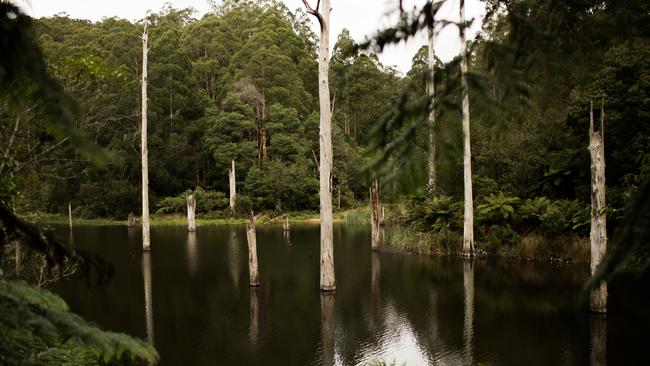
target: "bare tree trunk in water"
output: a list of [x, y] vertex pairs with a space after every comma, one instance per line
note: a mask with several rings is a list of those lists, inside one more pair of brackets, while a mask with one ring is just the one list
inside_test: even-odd
[[232, 166], [230, 170], [229, 168], [229, 176], [230, 198], [230, 202], [229, 200], [230, 209], [234, 212], [235, 208], [236, 196], [236, 182], [235, 163], [233, 159], [232, 162]]
[[[591, 160], [591, 200], [592, 204], [591, 215], [590, 247], [591, 251], [591, 274], [594, 274], [606, 251], [607, 241], [606, 218], [605, 210], [606, 206], [605, 160], [604, 149], [604, 100], [601, 103], [601, 113], [600, 126], [598, 130], [595, 129], [594, 123], [593, 102], [591, 103], [590, 114], [589, 149]], [[592, 290], [590, 302], [591, 311], [598, 313], [606, 313], [607, 309], [607, 286], [604, 281]]]
[[187, 211], [188, 227], [188, 231], [193, 232], [196, 230], [195, 212], [196, 208], [196, 202], [193, 195], [188, 195], [187, 198]]
[[591, 341], [590, 366], [607, 366], [607, 320], [605, 316], [596, 315], [591, 317], [590, 321]]
[[464, 346], [464, 364], [469, 365], [473, 365], [473, 348], [474, 302], [474, 274], [473, 261], [469, 260], [463, 261], [464, 296], [465, 298], [464, 307], [465, 305], [464, 314], [463, 340]]
[[146, 339], [150, 344], [154, 345], [154, 321], [153, 317], [152, 294], [151, 256], [149, 251], [143, 253], [142, 262], [143, 279], [144, 283], [145, 301], [145, 311], [146, 333]]
[[321, 324], [322, 338], [323, 360], [323, 365], [328, 366], [333, 366], [335, 363], [335, 340], [334, 336], [335, 332], [334, 321], [335, 295], [332, 293], [321, 293]]
[[319, 165], [320, 173], [320, 240], [321, 244], [320, 255], [320, 287], [322, 291], [334, 291], [336, 287], [335, 280], [333, 246], [333, 231], [331, 174], [333, 158], [331, 131], [331, 115], [329, 81], [329, 18], [331, 9], [329, 0], [322, 0], [322, 9], [319, 13], [320, 0], [315, 10], [310, 6], [307, 0], [302, 0], [308, 13], [316, 17], [319, 21], [321, 33], [319, 47], [319, 89], [320, 131], [319, 135], [320, 153], [320, 161]]
[[434, 81], [435, 71], [435, 53], [434, 49], [435, 41], [435, 31], [432, 26], [428, 30], [428, 65], [430, 72], [430, 78], [427, 84], [427, 92], [430, 99], [431, 107], [428, 122], [429, 141], [428, 150], [428, 180], [427, 189], [431, 192], [436, 192], [436, 168], [435, 159], [436, 153], [435, 130], [435, 85]]
[[133, 212], [130, 212], [128, 216], [127, 223], [129, 228], [131, 228], [135, 227], [136, 223], [135, 218], [133, 214]]
[[259, 285], [258, 265], [256, 243], [256, 234], [255, 229], [254, 218], [251, 214], [251, 218], [246, 221], [247, 230], [248, 252], [249, 273], [250, 283], [250, 287], [258, 287]]
[[141, 148], [142, 170], [142, 244], [144, 252], [150, 250], [149, 204], [148, 193], [148, 161], [147, 138], [147, 73], [148, 39], [147, 24], [145, 23], [142, 37], [143, 45], [143, 55], [142, 78], [141, 84], [142, 88], [142, 111], [141, 134]]
[[372, 183], [370, 191], [371, 219], [371, 247], [373, 251], [377, 251], [383, 240], [383, 207], [379, 200], [379, 188], [377, 179], [375, 178]]
[[467, 73], [468, 75], [468, 65], [465, 32], [465, 9], [464, 0], [460, 0], [460, 22], [461, 58], [461, 73], [462, 105], [463, 118], [464, 154], [464, 221], [463, 242], [462, 255], [466, 257], [470, 257], [474, 256], [473, 209], [472, 175], [471, 164], [470, 121], [469, 99]]

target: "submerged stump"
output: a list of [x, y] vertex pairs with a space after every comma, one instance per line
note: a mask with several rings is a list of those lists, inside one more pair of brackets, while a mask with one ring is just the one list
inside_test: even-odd
[[248, 252], [249, 275], [250, 281], [250, 287], [257, 287], [260, 285], [259, 282], [258, 265], [256, 243], [256, 234], [255, 230], [254, 217], [252, 217], [246, 221], [247, 230]]

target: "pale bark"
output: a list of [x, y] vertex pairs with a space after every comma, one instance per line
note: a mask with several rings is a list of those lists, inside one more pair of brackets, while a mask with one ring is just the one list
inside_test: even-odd
[[146, 339], [150, 344], [154, 344], [154, 326], [152, 298], [152, 285], [151, 262], [150, 252], [146, 251], [148, 252], [143, 253], [142, 262], [143, 280], [144, 284], [145, 304], [145, 312], [146, 334]]
[[288, 215], [285, 214], [284, 217], [285, 219], [283, 225], [283, 229], [285, 232], [290, 231], [290, 227]]
[[230, 204], [230, 209], [234, 212], [235, 208], [236, 198], [236, 176], [235, 163], [233, 159], [232, 162], [232, 166], [230, 170], [229, 168], [229, 179], [230, 197], [229, 206]]
[[371, 247], [373, 251], [377, 251], [382, 243], [384, 235], [383, 234], [383, 217], [384, 213], [383, 206], [380, 202], [379, 197], [379, 187], [377, 179], [374, 179], [370, 189], [370, 198], [371, 226]]
[[464, 324], [463, 328], [464, 360], [464, 364], [469, 365], [473, 365], [474, 354], [473, 345], [474, 323], [474, 272], [473, 261], [469, 260], [464, 260], [463, 265], [464, 303]]
[[[605, 210], [606, 206], [605, 160], [604, 149], [604, 101], [601, 105], [601, 113], [600, 126], [598, 130], [595, 129], [594, 122], [593, 103], [591, 103], [590, 114], [589, 149], [591, 160], [591, 201], [592, 205], [591, 214], [590, 248], [591, 250], [591, 274], [594, 274], [606, 251], [607, 241], [606, 218]], [[605, 282], [602, 282], [593, 289], [591, 293], [590, 302], [591, 311], [598, 313], [606, 313], [607, 309], [607, 286]]]
[[428, 152], [428, 182], [427, 187], [430, 192], [435, 192], [436, 188], [436, 166], [435, 159], [436, 153], [435, 130], [435, 85], [434, 81], [435, 71], [435, 52], [434, 48], [435, 42], [435, 33], [433, 27], [428, 28], [428, 66], [430, 73], [427, 85], [427, 92], [430, 99], [431, 107], [428, 120], [428, 135], [429, 139]]
[[607, 366], [607, 319], [603, 316], [596, 315], [591, 317], [590, 321], [591, 341], [590, 364], [592, 366]]
[[68, 212], [69, 210], [69, 227], [71, 231], [72, 229], [72, 214], [71, 205], [69, 202]]
[[141, 83], [142, 89], [142, 111], [141, 134], [141, 148], [142, 170], [142, 244], [144, 252], [150, 250], [150, 234], [149, 211], [148, 184], [148, 161], [147, 138], [147, 77], [148, 37], [147, 26], [145, 22], [142, 38], [143, 44], [142, 52], [143, 54], [142, 77]]
[[246, 221], [247, 230], [248, 252], [249, 275], [250, 281], [250, 286], [255, 287], [259, 286], [258, 262], [257, 257], [256, 234], [255, 229], [254, 218], [250, 217], [252, 218]]
[[319, 13], [318, 4], [316, 9], [311, 8], [307, 0], [302, 0], [308, 13], [316, 17], [319, 21], [321, 33], [319, 45], [319, 90], [320, 130], [319, 134], [320, 160], [319, 166], [320, 174], [320, 233], [320, 287], [322, 291], [334, 291], [336, 287], [335, 282], [333, 245], [333, 228], [331, 174], [333, 162], [333, 155], [331, 129], [331, 115], [329, 81], [328, 73], [329, 69], [329, 34], [330, 0], [324, 0], [317, 3], [323, 5]]
[[461, 76], [462, 102], [463, 126], [463, 138], [464, 142], [463, 147], [464, 157], [463, 161], [464, 169], [464, 219], [463, 242], [462, 255], [468, 257], [474, 256], [474, 226], [473, 203], [472, 180], [471, 157], [469, 95], [467, 75], [468, 73], [468, 65], [465, 32], [465, 11], [464, 0], [460, 0], [460, 21], [461, 60]]
[[136, 223], [135, 216], [134, 218], [133, 212], [130, 212], [128, 216], [127, 223], [129, 228], [135, 227]]
[[187, 198], [187, 211], [188, 227], [188, 231], [192, 232], [196, 230], [195, 212], [196, 208], [196, 202], [193, 195], [188, 195]]
[[321, 293], [321, 325], [322, 339], [323, 365], [328, 366], [333, 366], [335, 363], [335, 330], [334, 323], [335, 295], [332, 293]]

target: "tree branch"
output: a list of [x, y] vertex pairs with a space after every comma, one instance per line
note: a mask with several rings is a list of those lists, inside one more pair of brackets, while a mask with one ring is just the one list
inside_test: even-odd
[[319, 12], [318, 10], [320, 5], [320, 0], [318, 0], [315, 9], [310, 6], [307, 0], [302, 0], [302, 1], [305, 6], [307, 13], [312, 15], [316, 17], [320, 25], [322, 31], [323, 27], [323, 21], [322, 16]]

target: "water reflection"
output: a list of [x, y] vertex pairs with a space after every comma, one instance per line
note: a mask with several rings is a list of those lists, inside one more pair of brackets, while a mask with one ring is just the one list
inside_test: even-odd
[[375, 252], [371, 252], [371, 297], [372, 319], [375, 324], [380, 321], [381, 313], [381, 302], [380, 279], [380, 260], [379, 253]]
[[592, 315], [590, 320], [591, 340], [590, 366], [607, 366], [607, 320], [605, 316], [596, 315]]
[[321, 336], [323, 360], [323, 366], [333, 366], [335, 363], [335, 342], [334, 335], [335, 331], [334, 320], [335, 296], [332, 292], [324, 292], [320, 294], [321, 308]]
[[286, 241], [288, 246], [291, 247], [292, 245], [290, 237], [290, 230], [283, 230], [283, 235]]
[[187, 244], [186, 242], [187, 250], [187, 263], [190, 274], [192, 275], [196, 274], [198, 263], [198, 259], [197, 240], [195, 231], [189, 231], [187, 237]]
[[227, 254], [230, 274], [235, 288], [238, 288], [239, 281], [240, 265], [240, 252], [237, 235], [235, 229], [231, 227], [231, 230], [228, 236], [228, 249]]
[[473, 354], [474, 320], [474, 264], [473, 260], [463, 260], [463, 274], [464, 296], [464, 318], [463, 333], [464, 363], [468, 365], [474, 365]]
[[146, 333], [146, 339], [149, 343], [154, 344], [154, 322], [153, 317], [152, 294], [152, 286], [151, 263], [151, 255], [148, 251], [142, 253], [142, 268], [144, 285], [145, 303], [145, 311]]
[[250, 314], [249, 329], [249, 340], [253, 346], [257, 346], [258, 342], [259, 334], [259, 306], [258, 293], [259, 287], [250, 287], [250, 306], [249, 310]]

